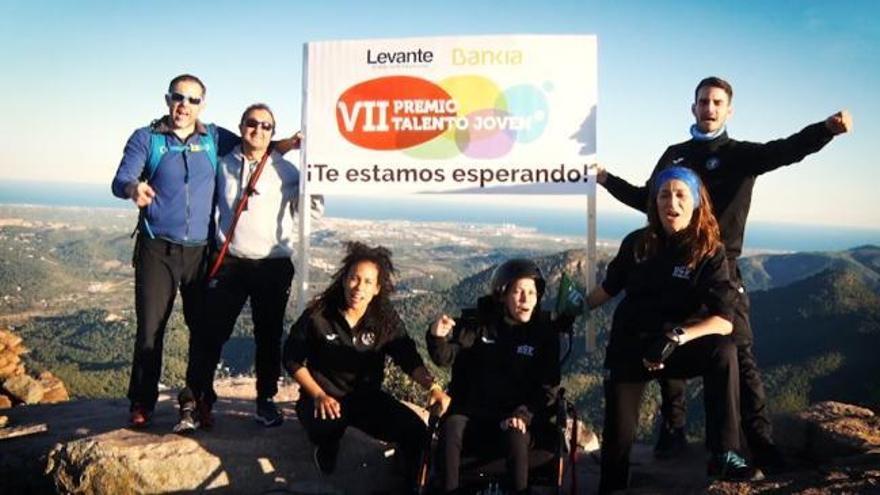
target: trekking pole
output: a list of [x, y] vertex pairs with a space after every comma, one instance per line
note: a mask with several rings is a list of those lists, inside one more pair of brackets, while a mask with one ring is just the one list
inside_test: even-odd
[[422, 459], [418, 475], [418, 484], [417, 489], [419, 494], [422, 495], [426, 494], [432, 459], [432, 450], [433, 438], [438, 428], [440, 420], [439, 405], [436, 405], [429, 410], [429, 415], [424, 446], [422, 453]]
[[557, 405], [556, 417], [558, 436], [556, 448], [557, 470], [556, 491], [557, 495], [562, 495], [562, 491], [564, 472], [564, 463], [563, 448], [565, 444], [565, 429], [566, 423], [565, 392], [565, 388], [560, 388], [557, 394]]

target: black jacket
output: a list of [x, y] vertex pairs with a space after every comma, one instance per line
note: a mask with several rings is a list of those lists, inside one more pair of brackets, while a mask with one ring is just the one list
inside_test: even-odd
[[430, 358], [439, 366], [453, 366], [449, 392], [452, 398], [450, 412], [500, 421], [511, 416], [518, 416], [530, 424], [535, 414], [544, 419], [549, 418], [560, 380], [558, 331], [547, 313], [536, 308], [529, 323], [512, 325], [504, 321], [502, 308], [488, 296], [480, 299], [474, 318], [459, 318], [451, 336], [444, 338], [434, 336], [428, 331], [426, 340]]
[[[834, 137], [821, 121], [809, 126], [789, 137], [764, 143], [743, 142], [730, 139], [725, 133], [711, 141], [691, 140], [668, 147], [658, 161], [650, 177], [669, 166], [684, 166], [697, 171], [707, 188], [719, 223], [722, 238], [728, 258], [735, 259], [741, 254], [745, 226], [750, 207], [752, 192], [757, 176], [783, 166], [798, 162], [823, 148]], [[636, 187], [609, 173], [604, 185], [611, 195], [627, 205], [645, 212], [648, 204], [650, 180], [642, 187]]]
[[353, 330], [342, 314], [336, 310], [327, 308], [320, 313], [308, 308], [292, 327], [284, 347], [283, 365], [291, 375], [305, 365], [316, 381], [327, 394], [337, 399], [357, 390], [381, 388], [384, 377], [385, 356], [389, 357], [408, 374], [424, 364], [416, 349], [414, 342], [407, 334], [403, 323], [395, 313], [392, 327], [382, 342], [377, 342], [377, 332], [371, 320], [365, 316]]
[[637, 260], [636, 249], [647, 229], [638, 229], [625, 237], [615, 258], [609, 263], [602, 287], [612, 297], [625, 290], [625, 295], [615, 310], [605, 364], [608, 368], [635, 363], [639, 369], [644, 348], [661, 334], [675, 326], [697, 321], [710, 316], [719, 316], [729, 321], [733, 320], [733, 307], [737, 293], [729, 278], [724, 249], [720, 246], [714, 255], [700, 260], [692, 270], [685, 263], [685, 252], [678, 245], [667, 245], [657, 255], [645, 260]]

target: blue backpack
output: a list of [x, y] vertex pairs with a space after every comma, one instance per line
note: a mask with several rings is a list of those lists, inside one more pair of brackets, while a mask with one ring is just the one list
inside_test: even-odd
[[216, 174], [218, 163], [216, 129], [215, 124], [206, 124], [208, 133], [200, 136], [200, 144], [167, 145], [167, 135], [154, 132], [150, 134], [150, 151], [146, 167], [143, 174], [144, 179], [148, 181], [152, 178], [163, 156], [169, 152], [175, 152], [179, 153], [187, 151], [192, 152], [206, 152]]

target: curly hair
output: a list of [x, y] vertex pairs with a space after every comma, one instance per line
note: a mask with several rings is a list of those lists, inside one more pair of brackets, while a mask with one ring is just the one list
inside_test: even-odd
[[669, 242], [674, 242], [682, 248], [687, 266], [693, 269], [703, 259], [714, 254], [721, 246], [719, 225], [714, 214], [712, 203], [707, 190], [701, 182], [699, 188], [700, 205], [694, 211], [689, 225], [683, 230], [670, 235], [666, 233], [661, 223], [656, 200], [656, 194], [652, 194], [649, 200], [648, 211], [648, 225], [642, 240], [636, 247], [637, 259], [645, 259], [653, 257]]
[[393, 307], [390, 298], [395, 289], [393, 279], [396, 271], [391, 260], [392, 254], [390, 250], [382, 246], [371, 247], [359, 242], [349, 242], [344, 243], [346, 254], [342, 261], [342, 265], [332, 276], [330, 285], [310, 302], [309, 310], [319, 312], [327, 310], [342, 311], [346, 309], [345, 292], [345, 285], [348, 274], [361, 262], [371, 262], [377, 267], [378, 275], [379, 293], [371, 300], [362, 320], [363, 325], [359, 324], [357, 328], [369, 328], [377, 334], [377, 343], [383, 343], [393, 327], [399, 322], [399, 317]]

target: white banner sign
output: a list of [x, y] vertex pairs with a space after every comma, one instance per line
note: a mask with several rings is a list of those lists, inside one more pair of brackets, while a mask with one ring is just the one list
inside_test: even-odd
[[304, 153], [309, 193], [501, 193], [584, 194], [587, 189], [587, 165], [596, 159], [597, 60], [596, 36], [511, 35], [315, 42], [305, 44], [304, 127], [306, 138]]

